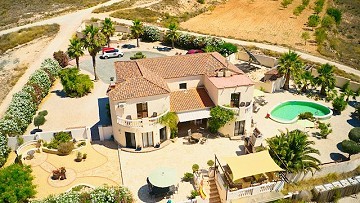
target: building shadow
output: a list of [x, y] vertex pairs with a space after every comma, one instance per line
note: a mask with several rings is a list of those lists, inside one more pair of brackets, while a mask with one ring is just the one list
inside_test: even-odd
[[109, 105], [109, 101], [108, 97], [103, 97], [105, 98], [99, 98], [98, 101], [98, 109], [99, 121], [96, 123], [90, 128], [91, 132], [92, 139], [93, 141], [97, 141], [101, 139], [100, 138], [98, 128], [99, 125], [106, 126], [112, 125], [111, 124], [111, 120], [109, 114], [110, 113], [107, 107], [108, 103]]
[[94, 145], [99, 145], [107, 147], [105, 148], [113, 149], [117, 150], [118, 148], [118, 144], [114, 141], [92, 141], [91, 144]]
[[252, 71], [256, 71], [257, 69], [261, 69], [257, 67], [248, 63], [239, 63], [241, 64], [236, 64], [234, 65], [245, 73], [248, 73]]
[[62, 98], [66, 98], [67, 97], [65, 91], [63, 90], [55, 90], [50, 92], [53, 93], [57, 95], [58, 97]]

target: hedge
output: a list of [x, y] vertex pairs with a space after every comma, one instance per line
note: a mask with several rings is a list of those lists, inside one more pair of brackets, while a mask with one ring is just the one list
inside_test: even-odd
[[[225, 43], [224, 40], [214, 37], [208, 37], [189, 35], [191, 34], [180, 33], [180, 34], [176, 41], [175, 42], [175, 46], [180, 48], [187, 49], [202, 49], [206, 47], [206, 46], [210, 46], [217, 47], [221, 46]], [[164, 40], [165, 43], [171, 43], [171, 40], [165, 37]]]
[[142, 41], [151, 42], [159, 41], [160, 39], [160, 31], [157, 27], [149, 26], [144, 26], [144, 32], [141, 37], [141, 39]]
[[9, 152], [10, 151], [7, 145], [8, 139], [8, 138], [0, 133], [0, 167], [2, 167], [5, 163], [7, 159]]
[[37, 70], [30, 76], [29, 80], [22, 90], [14, 94], [11, 102], [6, 112], [4, 117], [0, 121], [0, 133], [5, 136], [14, 136], [23, 134], [28, 126], [32, 121], [33, 117], [37, 110], [38, 106], [43, 98], [47, 95], [51, 87], [61, 68], [58, 63], [58, 62], [52, 59], [47, 59], [41, 64], [41, 68]]

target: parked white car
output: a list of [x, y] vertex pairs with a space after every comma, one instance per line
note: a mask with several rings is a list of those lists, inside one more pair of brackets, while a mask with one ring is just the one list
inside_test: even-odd
[[101, 58], [106, 59], [114, 57], [123, 57], [124, 55], [124, 53], [117, 49], [111, 49], [103, 51], [103, 53], [101, 57]]

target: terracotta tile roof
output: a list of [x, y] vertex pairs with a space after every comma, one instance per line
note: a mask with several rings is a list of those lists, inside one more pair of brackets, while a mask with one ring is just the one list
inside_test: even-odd
[[117, 83], [114, 88], [109, 91], [108, 94], [109, 97], [116, 101], [127, 100], [125, 99], [144, 97], [156, 95], [167, 94], [169, 93], [169, 91], [161, 87], [142, 77], [134, 77], [136, 78], [131, 78], [127, 79], [120, 83]]
[[209, 96], [204, 88], [199, 88], [197, 89], [192, 89], [180, 91], [172, 92], [170, 94], [170, 110], [173, 112], [179, 112], [206, 108], [215, 106], [213, 102]]
[[279, 74], [277, 69], [275, 68], [273, 69], [272, 69], [264, 73], [266, 75], [278, 75]]
[[224, 88], [241, 86], [245, 86], [254, 85], [254, 82], [249, 78], [245, 75], [233, 75], [229, 77], [209, 77], [210, 82], [214, 84], [216, 88]]

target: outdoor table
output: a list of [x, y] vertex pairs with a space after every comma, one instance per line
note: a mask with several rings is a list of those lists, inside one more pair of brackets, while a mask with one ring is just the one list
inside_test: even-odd
[[30, 159], [32, 159], [34, 157], [35, 151], [33, 150], [31, 150], [26, 153], [29, 155]]
[[192, 139], [198, 141], [204, 136], [200, 133], [192, 133], [191, 136]]

